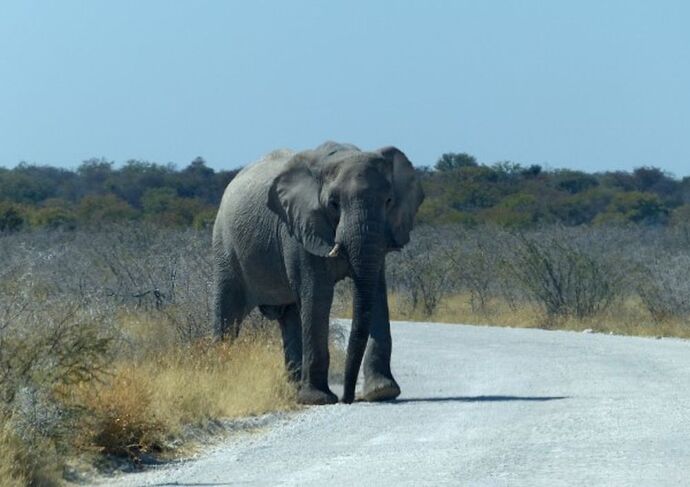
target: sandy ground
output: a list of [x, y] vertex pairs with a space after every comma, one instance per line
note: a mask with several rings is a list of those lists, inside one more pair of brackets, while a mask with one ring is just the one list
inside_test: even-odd
[[416, 323], [394, 323], [394, 370], [403, 392], [394, 403], [341, 405], [313, 407], [277, 421], [260, 433], [241, 433], [194, 459], [107, 480], [104, 485], [174, 485], [325, 486], [356, 485], [388, 486], [413, 485], [526, 485], [690, 485], [690, 341], [667, 339], [661, 340], [566, 332]]

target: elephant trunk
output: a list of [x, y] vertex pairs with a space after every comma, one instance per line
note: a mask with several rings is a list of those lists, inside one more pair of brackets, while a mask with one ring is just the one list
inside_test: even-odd
[[350, 403], [354, 400], [355, 388], [359, 371], [368, 340], [377, 290], [381, 268], [384, 260], [384, 226], [380, 220], [371, 218], [363, 218], [361, 222], [360, 231], [355, 233], [355, 237], [349, 239], [346, 245], [347, 252], [353, 274], [354, 287], [353, 302], [353, 318], [347, 351], [345, 369], [343, 402]]

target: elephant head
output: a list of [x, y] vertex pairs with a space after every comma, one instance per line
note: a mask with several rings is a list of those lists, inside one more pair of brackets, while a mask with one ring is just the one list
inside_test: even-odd
[[412, 165], [403, 152], [394, 147], [387, 147], [373, 152], [363, 152], [353, 146], [329, 142], [312, 151], [297, 153], [274, 180], [269, 192], [269, 207], [284, 221], [293, 237], [301, 243], [306, 251], [319, 256], [347, 258], [354, 283], [353, 308], [353, 320], [347, 353], [344, 401], [351, 402], [354, 396], [355, 385], [369, 333], [372, 311], [387, 251], [400, 249], [408, 242], [416, 212], [424, 197], [421, 185]]

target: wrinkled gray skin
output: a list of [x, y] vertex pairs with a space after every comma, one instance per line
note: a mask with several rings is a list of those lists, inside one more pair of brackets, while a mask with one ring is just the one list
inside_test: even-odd
[[390, 370], [391, 340], [385, 277], [385, 256], [388, 251], [400, 249], [408, 242], [416, 212], [424, 197], [420, 183], [410, 162], [402, 152], [393, 147], [365, 153], [352, 145], [327, 142], [316, 149], [297, 153], [285, 150], [276, 151], [242, 170], [225, 190], [213, 230], [213, 247], [215, 255], [215, 331], [218, 338], [234, 338], [238, 334], [241, 321], [257, 305], [266, 317], [278, 320], [281, 326], [286, 364], [294, 380], [299, 382], [298, 401], [307, 404], [324, 404], [338, 402], [328, 385], [329, 354], [328, 349], [329, 316], [335, 283], [346, 277], [354, 279], [353, 322], [347, 350], [343, 402], [353, 402], [357, 376], [363, 359], [364, 383], [362, 399], [372, 401], [394, 399], [401, 392]]

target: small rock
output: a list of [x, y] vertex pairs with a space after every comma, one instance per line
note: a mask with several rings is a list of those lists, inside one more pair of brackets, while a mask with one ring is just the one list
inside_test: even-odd
[[585, 328], [582, 332], [582, 333], [586, 333], [588, 334], [593, 333], [593, 330], [590, 328], [586, 329]]

